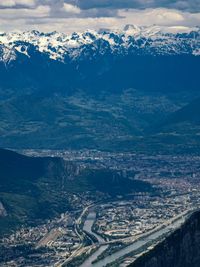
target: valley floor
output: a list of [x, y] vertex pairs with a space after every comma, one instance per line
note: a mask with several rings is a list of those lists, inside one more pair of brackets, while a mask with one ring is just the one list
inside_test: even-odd
[[199, 181], [200, 169], [200, 157], [191, 155], [185, 156], [155, 155], [151, 156], [131, 153], [114, 153], [95, 151], [41, 151], [30, 150], [22, 152], [27, 155], [38, 156], [60, 156], [67, 160], [76, 161], [81, 167], [87, 166], [112, 168], [122, 170], [125, 178], [135, 171], [137, 180], [148, 181], [156, 190], [152, 192], [139, 192], [123, 196], [112, 197], [85, 193], [74, 193], [71, 200], [74, 207], [72, 211], [66, 211], [56, 218], [45, 221], [36, 226], [24, 226], [12, 234], [1, 239], [0, 266], [32, 266], [36, 267], [53, 266], [79, 266], [84, 267], [93, 266], [97, 267], [105, 265], [112, 266], [127, 266], [143, 253], [153, 247], [176, 228], [180, 226], [191, 212], [199, 208], [200, 204], [200, 185]]

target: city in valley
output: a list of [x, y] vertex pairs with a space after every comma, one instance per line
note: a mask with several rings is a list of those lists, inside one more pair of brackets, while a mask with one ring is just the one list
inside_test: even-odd
[[[179, 155], [149, 155], [129, 153], [120, 153], [102, 152], [94, 150], [73, 151], [29, 150], [19, 151], [30, 156], [42, 156], [61, 157], [67, 161], [75, 162], [80, 169], [88, 167], [96, 169], [106, 168], [120, 172], [123, 177], [149, 182], [155, 190], [124, 195], [111, 196], [98, 192], [92, 195], [88, 192], [82, 193], [69, 193], [65, 198], [72, 203], [73, 209], [62, 213], [58, 217], [47, 220], [41, 221], [36, 225], [25, 225], [1, 240], [1, 245], [10, 249], [10, 253], [16, 253], [15, 258], [4, 263], [4, 267], [25, 266], [75, 266], [85, 267], [92, 266], [96, 267], [109, 266], [127, 266], [143, 253], [151, 249], [166, 236], [182, 224], [189, 215], [199, 207], [200, 201], [200, 185], [199, 181], [200, 171], [200, 157], [193, 155], [189, 156]], [[0, 213], [6, 212], [0, 202]]]

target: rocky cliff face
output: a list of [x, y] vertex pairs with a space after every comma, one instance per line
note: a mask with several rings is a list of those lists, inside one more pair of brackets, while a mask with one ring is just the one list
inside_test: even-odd
[[0, 201], [0, 217], [4, 217], [8, 214], [7, 213], [2, 203]]
[[151, 251], [141, 257], [133, 263], [130, 267], [200, 267], [200, 210], [191, 216], [188, 220], [181, 228], [177, 230]]

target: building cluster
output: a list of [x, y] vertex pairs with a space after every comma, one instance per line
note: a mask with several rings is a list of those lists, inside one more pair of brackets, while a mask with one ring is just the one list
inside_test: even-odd
[[[115, 201], [108, 199], [99, 194], [95, 194], [88, 192], [77, 194], [69, 194], [68, 199], [74, 209], [61, 214], [56, 218], [44, 221], [36, 226], [24, 226], [9, 236], [5, 237], [0, 240], [0, 246], [6, 248], [15, 253], [17, 248], [24, 247], [26, 256], [11, 257], [4, 265], [5, 267], [24, 266], [30, 266], [34, 262], [34, 267], [53, 266], [58, 263], [62, 262], [71, 257], [75, 259], [80, 256], [80, 252], [86, 245], [84, 236], [79, 232], [84, 223], [84, 216], [77, 222], [83, 212], [89, 206], [94, 205], [97, 216], [92, 227], [94, 232], [108, 242], [115, 240], [122, 242], [128, 238], [135, 238], [168, 223], [170, 221], [186, 211], [197, 209], [200, 205], [200, 157], [193, 156], [148, 155], [129, 153], [117, 153], [94, 151], [96, 150], [70, 151], [28, 150], [23, 153], [34, 156], [60, 156], [67, 160], [76, 162], [82, 168], [88, 167], [97, 168], [109, 168], [121, 171], [123, 176], [149, 182], [154, 187], [158, 189], [156, 195], [151, 192], [147, 193], [139, 193], [131, 195], [127, 198]], [[3, 209], [0, 202], [0, 213]], [[26, 252], [31, 248], [31, 253]]]

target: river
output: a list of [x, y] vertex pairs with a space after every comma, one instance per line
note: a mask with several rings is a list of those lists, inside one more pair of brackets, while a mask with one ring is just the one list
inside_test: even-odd
[[[99, 243], [104, 242], [104, 240], [103, 238], [92, 231], [92, 227], [95, 221], [96, 217], [96, 213], [94, 212], [90, 212], [87, 217], [83, 227], [83, 230], [96, 237]], [[80, 265], [80, 267], [88, 267], [95, 266], [95, 264], [92, 264], [93, 261], [97, 259], [97, 257], [103, 253], [108, 247], [108, 245], [104, 245], [106, 246], [100, 246], [97, 251], [93, 253], [90, 257], [85, 260], [83, 264]]]
[[98, 235], [92, 231], [92, 227], [94, 223], [94, 222], [96, 219], [96, 213], [94, 212], [90, 212], [87, 217], [83, 227], [83, 230], [96, 237], [99, 243], [101, 243], [105, 241], [100, 235]]
[[[181, 217], [171, 224], [153, 233], [148, 235], [126, 247], [121, 249], [120, 251], [116, 252], [93, 264], [92, 263], [108, 246], [109, 245], [102, 246], [94, 253], [87, 259], [86, 259], [84, 263], [79, 266], [82, 267], [101, 267], [105, 266], [110, 263], [115, 261], [121, 257], [131, 252], [133, 252], [137, 250], [148, 243], [151, 240], [156, 240], [164, 234], [168, 233], [172, 230], [172, 226], [174, 229], [179, 227], [184, 221], [185, 220]], [[100, 243], [105, 240], [103, 240], [99, 235], [95, 234], [92, 230], [92, 226], [96, 218], [96, 213], [94, 212], [90, 212], [85, 222], [83, 229], [96, 237]]]

